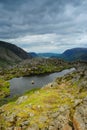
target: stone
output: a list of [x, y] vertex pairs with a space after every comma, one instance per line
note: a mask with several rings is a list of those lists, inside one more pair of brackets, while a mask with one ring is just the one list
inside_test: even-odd
[[59, 130], [55, 127], [57, 126], [49, 126], [49, 130]]
[[12, 130], [22, 130], [22, 128], [20, 127], [16, 127]]
[[28, 97], [29, 96], [27, 96], [21, 96], [21, 98], [20, 96], [16, 102], [16, 104], [20, 104], [24, 102], [24, 100], [25, 102]]
[[51, 82], [51, 87], [58, 87], [58, 86], [57, 82], [53, 82], [52, 84]]
[[5, 117], [4, 117], [6, 121], [11, 123], [14, 124], [15, 124], [16, 120], [17, 122], [17, 117], [15, 113], [14, 112], [11, 116]]
[[82, 99], [77, 99], [74, 101], [74, 105], [75, 107], [79, 105], [82, 101]]
[[0, 108], [0, 114], [4, 113], [5, 112], [3, 108]]
[[72, 128], [69, 124], [68, 121], [69, 123], [69, 116], [70, 110], [68, 109], [70, 109], [68, 105], [63, 105], [65, 106], [61, 106], [58, 110], [57, 112], [51, 114], [50, 117], [54, 118], [53, 119], [50, 123], [49, 126], [49, 130], [72, 130]]
[[72, 127], [67, 124], [63, 127], [63, 129], [61, 130], [72, 130]]
[[32, 104], [29, 104], [24, 107], [28, 108], [32, 108]]
[[29, 113], [29, 116], [32, 117], [34, 116], [34, 113]]
[[87, 97], [86, 97], [83, 99], [83, 103], [86, 104], [87, 104]]
[[58, 117], [59, 113], [60, 112], [56, 112], [52, 114], [53, 119], [54, 118]]
[[37, 124], [33, 124], [32, 126], [25, 130], [39, 130], [39, 128]]
[[29, 121], [27, 120], [23, 122], [20, 124], [23, 128], [23, 126], [28, 126], [29, 125]]
[[76, 108], [75, 113], [73, 117], [73, 121], [74, 129], [77, 130], [87, 130], [87, 103], [86, 105], [87, 98], [84, 98], [83, 103]]
[[[14, 127], [8, 127], [10, 128], [6, 128], [6, 130], [14, 130]], [[2, 129], [1, 128], [1, 130], [2, 130]]]
[[40, 129], [42, 130], [50, 130], [46, 127], [44, 128]]
[[43, 123], [47, 121], [47, 117], [45, 116], [41, 116], [39, 119], [40, 122]]

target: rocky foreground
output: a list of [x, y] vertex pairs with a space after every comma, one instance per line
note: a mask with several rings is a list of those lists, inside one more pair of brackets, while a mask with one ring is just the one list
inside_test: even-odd
[[42, 89], [34, 90], [28, 92], [23, 96], [20, 97], [15, 101], [9, 103], [0, 107], [0, 130], [87, 130], [87, 65], [85, 64], [80, 65], [82, 66], [77, 65], [77, 67], [78, 69], [74, 72], [63, 77], [58, 78], [53, 82], [43, 87]]

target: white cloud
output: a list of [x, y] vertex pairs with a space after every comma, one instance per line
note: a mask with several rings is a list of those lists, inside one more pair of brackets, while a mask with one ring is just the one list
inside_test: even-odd
[[60, 53], [66, 50], [66, 49], [78, 47], [86, 47], [87, 39], [87, 33], [79, 33], [71, 35], [72, 34], [64, 35], [53, 34], [55, 33], [51, 34], [47, 34], [37, 35], [31, 35], [25, 36], [21, 38], [20, 36], [20, 38], [12, 39], [7, 40], [7, 41], [15, 44], [21, 47], [25, 50], [29, 52], [29, 51], [34, 52], [32, 51], [37, 52], [55, 52]]
[[0, 36], [1, 40], [4, 40], [12, 43], [18, 45], [18, 46], [23, 48], [28, 51], [43, 52], [62, 52], [67, 49], [69, 48], [80, 47], [87, 47], [87, 0], [78, 0], [80, 1], [74, 0], [46, 0], [42, 1], [40, 0], [36, 0], [28, 1], [30, 0], [23, 1], [19, 0], [19, 2], [16, 0], [10, 4], [1, 0], [3, 4], [0, 4]]

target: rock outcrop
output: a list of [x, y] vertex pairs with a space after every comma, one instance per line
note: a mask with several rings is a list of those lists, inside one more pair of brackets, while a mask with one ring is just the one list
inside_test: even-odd
[[76, 108], [73, 118], [73, 122], [74, 128], [76, 130], [87, 130], [87, 96], [85, 99], [84, 97], [83, 103]]

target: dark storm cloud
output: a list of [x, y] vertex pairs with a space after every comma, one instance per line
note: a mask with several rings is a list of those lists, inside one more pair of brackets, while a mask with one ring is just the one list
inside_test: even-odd
[[22, 34], [29, 33], [29, 34], [51, 33], [53, 29], [53, 32], [57, 30], [55, 28], [55, 24], [57, 24], [63, 21], [67, 21], [66, 16], [65, 17], [63, 16], [62, 18], [61, 14], [63, 15], [64, 8], [68, 3], [76, 5], [79, 4], [80, 2], [78, 3], [77, 0], [43, 0], [9, 0], [0, 0], [0, 18], [1, 16], [0, 23], [1, 29], [0, 34], [3, 33], [3, 29], [11, 33], [8, 34], [8, 36], [6, 32], [4, 36], [2, 38], [6, 36], [6, 38], [17, 37]]
[[[65, 47], [66, 48], [72, 45], [73, 41], [75, 43], [74, 46], [79, 45], [80, 42], [84, 44], [85, 45], [87, 41], [85, 37], [84, 40], [82, 37], [86, 36], [87, 30], [87, 24], [86, 26], [87, 20], [87, 1], [85, 0], [0, 0], [0, 39], [4, 39], [10, 41], [11, 41], [16, 44], [19, 45], [24, 48], [28, 48], [28, 46], [34, 48], [34, 46], [36, 43], [39, 47], [40, 45], [42, 46], [46, 45], [50, 46], [50, 43], [53, 43], [55, 47], [59, 46], [61, 47], [60, 51], [61, 50]], [[33, 40], [32, 38], [33, 35], [35, 39], [37, 36], [37, 39]], [[25, 39], [24, 41], [23, 41], [22, 37], [23, 38]], [[26, 37], [27, 35], [27, 41], [26, 41]], [[79, 40], [79, 39], [83, 39], [83, 40]], [[26, 43], [24, 43], [27, 42], [27, 46], [26, 44], [25, 46]], [[38, 39], [41, 38], [41, 40]], [[50, 37], [51, 35], [51, 39]], [[44, 36], [44, 40], [43, 38]]]

